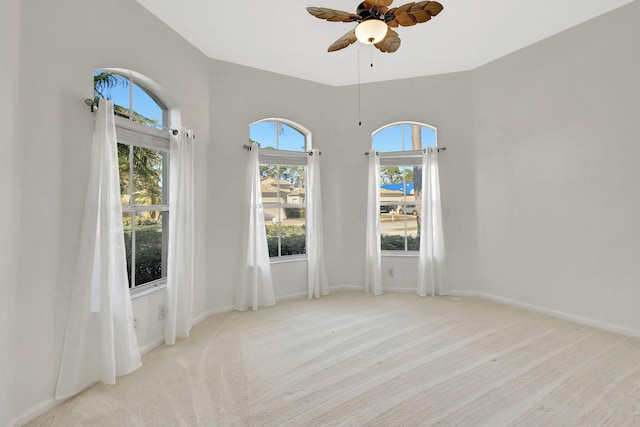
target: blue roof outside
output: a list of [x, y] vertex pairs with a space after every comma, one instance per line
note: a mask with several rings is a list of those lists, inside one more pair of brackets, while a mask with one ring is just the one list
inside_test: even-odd
[[388, 190], [399, 191], [403, 191], [403, 186], [407, 186], [405, 187], [404, 188], [405, 194], [408, 195], [412, 193], [414, 189], [414, 183], [412, 182], [408, 182], [404, 183], [384, 184], [380, 187]]

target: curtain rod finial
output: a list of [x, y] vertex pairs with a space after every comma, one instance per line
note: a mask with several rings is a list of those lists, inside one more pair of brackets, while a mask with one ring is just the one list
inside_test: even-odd
[[91, 112], [94, 112], [94, 107], [96, 107], [96, 104], [94, 100], [90, 98], [86, 98], [84, 101], [86, 105], [90, 107]]

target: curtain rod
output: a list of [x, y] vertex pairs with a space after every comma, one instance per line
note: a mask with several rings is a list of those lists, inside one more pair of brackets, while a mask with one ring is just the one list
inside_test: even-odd
[[[97, 105], [93, 99], [88, 98], [84, 100], [84, 101], [87, 106], [89, 106], [92, 113], [95, 112], [95, 107], [96, 109]], [[160, 126], [161, 129], [168, 130], [175, 136], [177, 136], [179, 132], [178, 130], [160, 125], [156, 125], [156, 126]], [[119, 112], [119, 113], [115, 115], [127, 118], [131, 121], [131, 116], [127, 115], [123, 113]], [[195, 133], [193, 136], [194, 140], [195, 138]]]
[[[251, 151], [253, 146], [245, 144], [241, 147], [244, 149], [248, 151]], [[313, 155], [313, 151], [309, 151], [305, 152], [310, 155], [308, 156], [312, 156]], [[322, 152], [318, 152], [319, 155], [322, 155]], [[283, 151], [281, 150], [276, 150], [279, 151]], [[292, 153], [296, 153], [298, 152], [294, 152]]]
[[[447, 148], [445, 147], [439, 147], [441, 148], [437, 148], [438, 153], [439, 152], [442, 151], [446, 151]], [[427, 151], [430, 148], [425, 148], [427, 149], [419, 150], [423, 152], [423, 153]], [[367, 151], [367, 152], [363, 153], [367, 156], [371, 153]], [[376, 156], [377, 154], [379, 157], [380, 152], [376, 152]], [[400, 156], [402, 156], [402, 154], [397, 154]]]

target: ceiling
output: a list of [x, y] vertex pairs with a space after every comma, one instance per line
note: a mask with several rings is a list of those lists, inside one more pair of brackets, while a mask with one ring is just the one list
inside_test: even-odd
[[[547, 3], [521, 0], [440, 0], [445, 9], [430, 21], [410, 27], [396, 28], [403, 43], [397, 52], [389, 54], [381, 53], [371, 46], [356, 43], [340, 51], [328, 53], [326, 47], [354, 27], [354, 23], [328, 22], [313, 17], [305, 10], [309, 5], [354, 12], [360, 0], [280, 0], [268, 2], [255, 0], [245, 0], [240, 2], [213, 0], [136, 0], [208, 56], [217, 59], [334, 86], [357, 84], [360, 73], [360, 81], [364, 83], [470, 70], [635, 0], [554, 0]], [[400, 6], [407, 1], [396, 0], [392, 6]]]

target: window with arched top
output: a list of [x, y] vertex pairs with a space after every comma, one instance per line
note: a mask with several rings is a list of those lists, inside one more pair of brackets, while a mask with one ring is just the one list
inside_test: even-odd
[[406, 252], [418, 252], [420, 245], [420, 223], [422, 196], [422, 155], [425, 149], [432, 147], [437, 147], [437, 135], [436, 128], [425, 124], [414, 122], [400, 122], [387, 125], [372, 133], [372, 148], [377, 151], [380, 158], [380, 209], [381, 250], [397, 253]]
[[163, 103], [151, 90], [147, 89], [131, 75], [123, 75], [115, 71], [107, 70], [98, 70], [94, 72], [94, 96], [97, 104], [100, 98], [111, 99], [114, 103], [114, 115], [128, 119], [133, 122], [143, 124], [153, 128], [162, 129], [165, 124], [167, 107]]
[[166, 284], [167, 268], [169, 213], [168, 175], [169, 159], [168, 108], [154, 91], [147, 88], [148, 80], [136, 73], [125, 70], [106, 69], [94, 71], [94, 96], [97, 104], [102, 97], [114, 101], [114, 114], [116, 118], [116, 132], [118, 143], [118, 157], [126, 257], [130, 290], [135, 291]]
[[306, 197], [308, 160], [311, 147], [311, 133], [299, 124], [283, 119], [264, 119], [250, 125], [250, 141], [259, 144], [259, 151], [262, 199], [265, 218], [269, 255], [273, 259], [288, 257], [306, 257], [306, 217], [307, 201]]
[[380, 152], [401, 152], [416, 151], [437, 146], [437, 135], [436, 128], [428, 125], [416, 122], [400, 122], [386, 125], [372, 133], [372, 148]]

